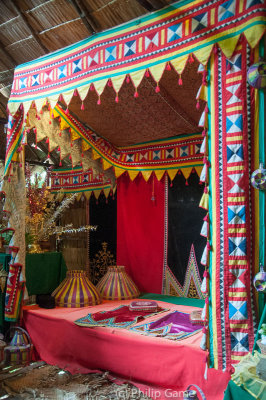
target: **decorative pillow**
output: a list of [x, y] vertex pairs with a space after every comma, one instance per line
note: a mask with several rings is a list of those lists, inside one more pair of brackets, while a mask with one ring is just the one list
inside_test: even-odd
[[134, 311], [143, 311], [152, 312], [156, 312], [158, 308], [158, 306], [157, 302], [153, 301], [132, 301], [129, 306], [129, 310]]
[[190, 313], [190, 322], [193, 324], [198, 324], [203, 325], [204, 323], [204, 322], [201, 318], [202, 310], [195, 310]]

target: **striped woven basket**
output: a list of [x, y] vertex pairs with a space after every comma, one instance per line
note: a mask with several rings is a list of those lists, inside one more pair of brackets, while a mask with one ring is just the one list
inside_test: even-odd
[[103, 299], [108, 300], [127, 300], [132, 299], [138, 297], [140, 293], [137, 287], [133, 281], [126, 272], [124, 266], [109, 266], [107, 273], [103, 277], [98, 283], [96, 287], [99, 291]]

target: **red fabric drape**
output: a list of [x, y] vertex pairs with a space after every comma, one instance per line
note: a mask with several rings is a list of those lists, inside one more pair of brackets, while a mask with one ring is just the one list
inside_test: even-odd
[[161, 293], [162, 287], [163, 266], [164, 258], [164, 209], [165, 197], [164, 192], [165, 180], [158, 181], [156, 177], [151, 177], [147, 183], [142, 176], [138, 176], [132, 183], [128, 175], [123, 174], [118, 180], [117, 191], [117, 264], [125, 266], [127, 271], [138, 287], [141, 292]]

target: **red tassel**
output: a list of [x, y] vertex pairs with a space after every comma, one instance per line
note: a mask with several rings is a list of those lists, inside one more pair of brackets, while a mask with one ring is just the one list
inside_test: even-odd
[[9, 184], [11, 182], [11, 178], [9, 176], [8, 180]]
[[207, 222], [208, 220], [208, 214], [202, 219]]
[[180, 74], [178, 81], [178, 85], [181, 85], [179, 86], [183, 85], [183, 83], [181, 75]]
[[70, 161], [72, 158], [71, 153], [69, 156]]
[[158, 83], [157, 84], [157, 85], [155, 89], [155, 92], [158, 93], [160, 92], [160, 89]]
[[39, 115], [37, 115], [37, 120], [40, 120], [41, 119]]
[[200, 103], [199, 100], [198, 101], [197, 99], [196, 108], [198, 111], [200, 107]]
[[209, 276], [209, 274], [207, 270], [205, 270], [203, 276], [203, 277], [208, 278]]
[[130, 83], [130, 79], [129, 74], [126, 79], [126, 83]]
[[101, 104], [101, 100], [99, 96], [97, 103], [97, 105], [100, 105]]
[[209, 304], [209, 299], [210, 298], [206, 297], [205, 302], [205, 304]]
[[95, 89], [93, 82], [90, 86], [90, 90], [92, 91], [96, 90]]
[[205, 137], [206, 136], [206, 132], [205, 128], [202, 132], [202, 136]]
[[51, 120], [49, 120], [49, 124], [51, 124]]
[[209, 113], [209, 109], [207, 105], [205, 107], [205, 112], [208, 113]]
[[82, 168], [83, 166], [82, 161], [81, 160], [80, 165]]
[[63, 132], [59, 131], [59, 137], [61, 137], [62, 133]]
[[75, 88], [73, 95], [76, 96], [78, 95], [76, 94], [78, 94], [76, 89]]
[[170, 187], [173, 187], [173, 182], [171, 180]]
[[69, 114], [69, 110], [68, 107], [65, 111], [66, 114]]
[[166, 69], [167, 71], [171, 71], [171, 67], [170, 63], [167, 63], [166, 65]]
[[118, 94], [115, 98], [115, 102], [118, 103], [119, 101]]
[[207, 242], [207, 250], [211, 251], [209, 250], [211, 250], [211, 246], [208, 240]]
[[70, 146], [73, 147], [73, 144], [72, 141]]
[[215, 44], [213, 48], [214, 54], [217, 54], [218, 52], [218, 48], [216, 44]]
[[82, 100], [81, 109], [82, 110], [84, 110], [84, 104]]
[[108, 86], [111, 87], [112, 87], [112, 82], [110, 78], [108, 81]]
[[61, 117], [58, 117], [58, 122], [61, 123]]
[[60, 159], [59, 166], [62, 166], [62, 163]]
[[59, 145], [57, 151], [60, 152], [61, 150]]
[[187, 185], [185, 186], [189, 186], [188, 180], [187, 179], [185, 184]]
[[191, 65], [194, 61], [194, 58], [193, 57], [191, 53], [188, 60]]
[[205, 70], [203, 71], [202, 80], [202, 84], [205, 86], [207, 86], [207, 71]]
[[208, 189], [206, 185], [204, 188], [204, 193], [207, 194], [208, 194]]
[[50, 159], [50, 154], [48, 152], [47, 158]]
[[134, 97], [137, 98], [139, 97], [139, 92], [138, 94], [137, 88], [134, 94]]
[[83, 158], [84, 157], [84, 153], [81, 153], [81, 157]]
[[50, 144], [49, 143], [49, 138], [47, 138], [46, 141], [46, 143]]
[[148, 68], [145, 73], [146, 78], [147, 77], [150, 77], [150, 74]]
[[40, 113], [41, 114], [43, 114], [43, 110], [41, 108]]

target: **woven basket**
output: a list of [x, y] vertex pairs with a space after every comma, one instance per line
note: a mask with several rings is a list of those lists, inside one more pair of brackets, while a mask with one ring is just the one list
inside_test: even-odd
[[8, 365], [15, 365], [28, 364], [31, 362], [32, 356], [33, 346], [29, 335], [26, 330], [16, 325], [15, 327], [10, 328], [15, 331], [13, 338], [8, 346], [4, 347], [4, 363]]

